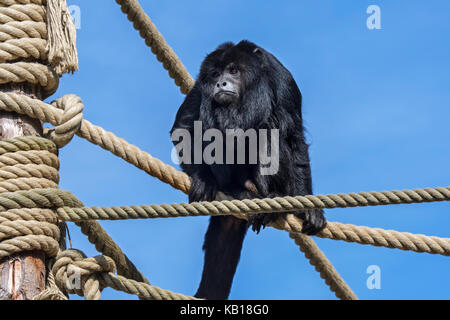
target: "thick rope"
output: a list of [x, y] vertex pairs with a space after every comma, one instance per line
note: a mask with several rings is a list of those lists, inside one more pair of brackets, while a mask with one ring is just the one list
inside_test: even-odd
[[45, 60], [47, 57], [47, 53], [46, 46], [47, 42], [43, 39], [26, 38], [22, 39], [13, 39], [5, 41], [0, 43], [0, 63], [2, 63], [22, 58], [23, 59], [31, 57], [38, 60]]
[[38, 63], [20, 62], [14, 63], [4, 63], [0, 64], [0, 84], [15, 83], [21, 83], [26, 82], [31, 84], [40, 85], [44, 90], [44, 97], [47, 97], [51, 95], [57, 90], [59, 83], [59, 76], [49, 67]]
[[[114, 262], [111, 258], [104, 256], [98, 256], [94, 258], [86, 258], [84, 254], [77, 250], [67, 250], [59, 254], [52, 269], [52, 273], [55, 277], [55, 281], [59, 288], [63, 288], [69, 293], [83, 296], [88, 300], [99, 300], [101, 295], [101, 290], [104, 288], [100, 286], [97, 273], [108, 272], [114, 272], [116, 268]], [[70, 279], [77, 280], [80, 282], [71, 283]]]
[[137, 0], [115, 0], [121, 6], [121, 10], [127, 15], [128, 19], [132, 22], [135, 29], [138, 30], [141, 36], [160, 62], [162, 62], [164, 68], [169, 71], [169, 76], [175, 80], [176, 85], [180, 87], [182, 93], [186, 94], [191, 90], [194, 85], [194, 81], [187, 71], [185, 67], [170, 46], [166, 42], [149, 17], [143, 10]]
[[100, 274], [102, 280], [104, 285], [123, 292], [136, 295], [143, 299], [150, 300], [199, 300], [194, 297], [172, 292], [168, 290], [162, 289], [158, 287], [139, 282], [119, 276], [115, 275], [111, 273], [104, 273]]
[[[28, 38], [33, 39], [46, 39], [47, 28], [45, 23], [39, 22], [25, 21], [23, 22], [11, 22], [7, 24], [0, 25], [0, 41], [5, 42], [14, 39], [21, 39], [27, 41]], [[38, 45], [36, 48], [39, 50]]]
[[[35, 250], [42, 250], [50, 257], [55, 257], [59, 250], [59, 243], [60, 231], [57, 225], [58, 221], [55, 214], [51, 209], [55, 206], [44, 199], [52, 190], [62, 197], [66, 195], [62, 192], [56, 191], [59, 180], [58, 170], [59, 164], [56, 154], [57, 150], [54, 144], [41, 138], [20, 138], [0, 141], [0, 259], [19, 252]], [[49, 189], [37, 189], [46, 191], [44, 196], [34, 192], [29, 189], [47, 187]], [[22, 195], [23, 190], [27, 190], [33, 194]], [[70, 203], [76, 204], [72, 201], [63, 201], [58, 204]], [[19, 151], [21, 146], [23, 150]]]
[[[78, 60], [75, 46], [76, 38], [74, 24], [68, 12], [65, 0], [48, 0], [24, 1], [0, 0], [0, 84], [15, 83], [27, 83], [42, 86], [44, 98], [50, 96], [57, 90], [60, 76], [66, 72], [72, 72], [77, 69]], [[25, 61], [18, 62], [19, 58]], [[40, 62], [28, 62], [32, 60]], [[48, 61], [48, 65], [44, 62]]]
[[78, 70], [78, 57], [76, 47], [76, 28], [68, 9], [67, 6], [66, 0], [46, 0], [47, 4], [46, 13], [48, 33], [48, 42], [47, 46], [49, 62], [56, 71], [58, 75], [68, 72], [72, 72]]
[[63, 114], [59, 124], [56, 128], [48, 133], [51, 140], [60, 148], [68, 144], [72, 139], [75, 133], [79, 131], [82, 122], [84, 106], [82, 102], [81, 98], [75, 95], [67, 95], [53, 102], [52, 105], [59, 109], [63, 110]]
[[0, 63], [18, 59], [19, 58], [25, 59], [30, 58], [43, 61], [47, 60], [58, 76], [60, 76], [64, 73], [78, 70], [78, 60], [76, 48], [76, 29], [69, 12], [65, 0], [0, 0], [0, 22], [1, 26], [0, 31], [0, 39], [3, 43], [0, 44]]
[[404, 203], [410, 204], [415, 203], [446, 201], [450, 201], [450, 187], [442, 188], [432, 188], [398, 191], [389, 191], [352, 194], [327, 195], [286, 197], [259, 199], [232, 200], [192, 203], [179, 203], [171, 204], [110, 207], [58, 208], [57, 213], [60, 218], [69, 221], [80, 221], [92, 219], [99, 220], [149, 219], [154, 218], [166, 218], [200, 216], [219, 215], [227, 215], [231, 214], [245, 218], [244, 215], [251, 214], [281, 212], [290, 212], [304, 210], [370, 206], [388, 205]]
[[[298, 211], [304, 209], [345, 207], [345, 202], [341, 202], [342, 199], [347, 199], [347, 195], [329, 195], [324, 196], [287, 197], [283, 198], [244, 200], [220, 201], [209, 202], [172, 204], [110, 207], [85, 207], [81, 208], [59, 207], [56, 212], [59, 218], [66, 221], [105, 220], [141, 219], [222, 215], [234, 215], [240, 218], [246, 219], [246, 215], [257, 213], [280, 212]], [[328, 222], [326, 228], [316, 235], [319, 237], [384, 247], [446, 255], [450, 255], [450, 239], [381, 229], [334, 222]], [[376, 193], [361, 193], [370, 199], [371, 205], [384, 205], [391, 204], [385, 199], [393, 199], [394, 203], [402, 199], [409, 203], [415, 203], [437, 201], [450, 201], [450, 187], [445, 188], [424, 189]], [[290, 214], [288, 219], [282, 217], [273, 223], [273, 227], [293, 233], [300, 233], [302, 228], [301, 220]], [[369, 201], [363, 201], [364, 197], [358, 197], [361, 205], [368, 205]], [[386, 196], [382, 202], [374, 201], [381, 195]], [[351, 205], [356, 205], [354, 201], [350, 201]]]
[[[328, 222], [326, 227], [315, 236], [322, 238], [328, 238], [334, 240], [340, 240], [348, 242], [353, 242], [366, 245], [371, 245], [380, 247], [393, 248], [421, 253], [438, 254], [446, 256], [450, 256], [450, 238], [443, 238], [418, 234], [413, 234], [405, 232], [400, 232], [393, 230], [385, 230], [377, 228], [370, 228], [362, 226], [357, 226], [349, 224], [344, 224], [336, 222]], [[293, 234], [301, 234], [302, 226], [302, 221], [293, 215], [288, 215], [283, 219], [279, 219], [270, 225], [276, 228], [287, 231]]]
[[315, 267], [316, 271], [320, 274], [321, 277], [329, 287], [331, 291], [335, 293], [336, 296], [342, 300], [357, 300], [358, 298], [356, 295], [342, 278], [328, 259], [318, 247], [312, 238], [301, 233], [289, 233], [290, 237], [295, 240], [296, 244], [309, 260], [310, 264]]

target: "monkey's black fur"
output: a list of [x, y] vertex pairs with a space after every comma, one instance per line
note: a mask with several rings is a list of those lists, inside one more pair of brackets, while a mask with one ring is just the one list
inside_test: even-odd
[[[291, 74], [272, 54], [248, 41], [242, 41], [236, 45], [230, 42], [224, 43], [205, 58], [195, 85], [179, 109], [171, 132], [177, 129], [187, 129], [194, 138], [194, 121], [202, 121], [203, 131], [212, 128], [218, 129], [223, 132], [227, 129], [279, 129], [279, 171], [273, 175], [260, 175], [260, 162], [256, 164], [190, 164], [182, 163], [181, 167], [191, 177], [192, 185], [188, 196], [191, 202], [215, 200], [218, 190], [237, 199], [262, 197], [291, 196], [312, 194], [311, 171], [307, 145], [304, 138], [301, 108], [301, 93]], [[248, 227], [247, 222], [230, 216], [211, 217], [204, 244], [205, 257], [202, 281], [195, 296], [210, 299], [224, 299], [228, 297], [234, 275], [239, 259], [243, 241]], [[304, 220], [303, 232], [309, 234], [317, 233], [326, 225], [322, 210], [314, 210], [295, 213]], [[249, 222], [256, 231], [277, 217], [279, 213], [250, 216]], [[226, 77], [235, 79], [230, 97], [220, 98], [213, 92], [222, 85], [226, 86]], [[257, 193], [246, 187], [248, 180], [256, 187]], [[235, 73], [230, 66], [237, 69], [239, 73]], [[225, 152], [235, 152], [224, 147]], [[246, 144], [247, 150], [252, 147]]]

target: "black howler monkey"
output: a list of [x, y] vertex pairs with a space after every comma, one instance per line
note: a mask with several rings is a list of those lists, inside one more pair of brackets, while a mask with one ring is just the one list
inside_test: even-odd
[[[307, 145], [304, 138], [301, 108], [301, 93], [291, 74], [272, 54], [248, 41], [242, 41], [236, 45], [230, 42], [224, 43], [206, 57], [201, 66], [200, 73], [193, 88], [179, 109], [171, 132], [174, 144], [179, 141], [174, 137], [181, 128], [190, 135], [191, 148], [183, 149], [179, 154], [182, 169], [191, 177], [192, 184], [189, 194], [189, 201], [194, 202], [215, 200], [218, 191], [238, 199], [265, 197], [306, 195], [312, 194], [311, 171]], [[219, 216], [211, 217], [204, 244], [205, 258], [201, 283], [196, 294], [197, 297], [211, 299], [227, 299], [239, 259], [243, 241], [249, 225], [257, 232], [269, 222], [275, 220], [279, 213], [251, 215], [248, 223], [232, 216]], [[322, 210], [308, 210], [294, 213], [304, 220], [303, 232], [307, 234], [315, 234], [325, 226], [326, 222]], [[204, 134], [211, 129], [216, 129], [213, 135], [216, 148], [210, 154], [215, 157], [215, 161], [200, 161], [208, 145], [199, 133]], [[262, 173], [263, 163], [260, 157], [251, 157], [252, 151], [254, 155], [272, 152], [278, 162], [273, 172]], [[236, 135], [232, 139], [242, 139], [245, 156], [240, 158], [237, 148], [228, 144], [230, 132]], [[268, 135], [265, 140], [258, 134], [262, 132]], [[257, 134], [252, 137], [248, 130], [255, 130]], [[224, 139], [219, 139], [217, 132], [224, 134]], [[223, 161], [217, 161], [217, 156], [223, 156]], [[267, 141], [271, 141], [275, 137], [275, 146]], [[231, 129], [239, 129], [242, 131], [228, 131]]]

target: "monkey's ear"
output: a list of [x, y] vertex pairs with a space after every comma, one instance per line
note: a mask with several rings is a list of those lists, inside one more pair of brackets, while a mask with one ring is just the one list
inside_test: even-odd
[[253, 50], [253, 54], [256, 56], [260, 63], [263, 68], [267, 63], [265, 55], [263, 49], [257, 47]]
[[262, 48], [256, 47], [253, 51], [253, 53], [259, 55], [263, 55], [263, 53], [261, 49]]

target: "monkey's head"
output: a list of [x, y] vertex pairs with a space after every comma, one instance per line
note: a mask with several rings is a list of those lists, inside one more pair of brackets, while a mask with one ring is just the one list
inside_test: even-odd
[[236, 45], [230, 42], [225, 43], [221, 45], [213, 52], [206, 57], [201, 68], [199, 78], [202, 88], [203, 94], [216, 103], [221, 106], [239, 106], [245, 94], [250, 87], [257, 87], [257, 82], [261, 80], [261, 75], [263, 71], [263, 49], [248, 41], [242, 41]]

